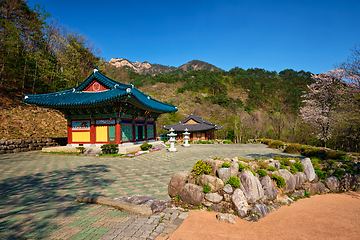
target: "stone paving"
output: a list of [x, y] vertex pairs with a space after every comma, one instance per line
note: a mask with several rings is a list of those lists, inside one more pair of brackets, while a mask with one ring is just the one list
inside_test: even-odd
[[233, 157], [238, 156], [250, 159], [254, 158], [269, 157], [276, 155], [288, 155], [261, 144], [248, 144], [246, 145], [192, 145], [189, 149], [177, 145], [178, 152], [169, 152], [163, 150], [132, 158], [110, 157], [87, 157], [52, 154], [41, 154], [33, 152], [0, 155], [0, 239], [154, 239], [157, 235], [166, 236], [167, 232], [174, 231], [181, 223], [188, 213], [181, 212], [173, 209], [147, 217], [135, 215], [112, 208], [93, 204], [82, 204], [74, 202], [77, 196], [92, 196], [117, 197], [127, 195], [138, 194], [168, 200], [167, 187], [169, 180], [176, 171], [190, 170], [197, 160], [209, 157]]

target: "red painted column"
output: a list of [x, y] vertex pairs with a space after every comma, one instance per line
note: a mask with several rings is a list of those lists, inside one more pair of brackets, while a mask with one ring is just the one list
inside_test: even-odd
[[96, 132], [95, 125], [91, 124], [90, 125], [90, 142], [91, 144], [95, 144], [96, 142]]
[[72, 143], [72, 127], [68, 125], [67, 128], [67, 143], [70, 144]]
[[115, 126], [115, 141], [117, 144], [121, 144], [122, 140], [121, 142], [121, 124], [117, 121], [116, 125]]

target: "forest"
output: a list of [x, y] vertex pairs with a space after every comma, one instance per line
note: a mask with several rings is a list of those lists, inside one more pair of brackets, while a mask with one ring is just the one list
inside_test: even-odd
[[[182, 120], [191, 113], [224, 127], [215, 133], [217, 138], [229, 139], [236, 143], [243, 143], [260, 138], [278, 139], [283, 141], [327, 147], [349, 151], [360, 152], [360, 100], [359, 45], [352, 46], [350, 57], [334, 66], [334, 70], [324, 73], [316, 74], [306, 71], [296, 71], [289, 68], [279, 72], [256, 68], [244, 69], [237, 67], [227, 71], [216, 68], [212, 71], [205, 63], [202, 70], [194, 70], [191, 64], [173, 71], [155, 75], [135, 73], [127, 69], [117, 69], [102, 59], [100, 49], [95, 46], [84, 36], [65, 27], [50, 19], [50, 15], [43, 7], [30, 8], [24, 0], [6, 0], [0, 2], [1, 15], [0, 24], [0, 95], [20, 99], [26, 94], [37, 94], [60, 91], [75, 87], [91, 73], [94, 65], [99, 66], [99, 71], [120, 82], [128, 83], [133, 82], [136, 87], [158, 100], [177, 105], [179, 112], [162, 115], [158, 120], [158, 125], [170, 124]], [[158, 127], [157, 135], [165, 132], [162, 128]]]

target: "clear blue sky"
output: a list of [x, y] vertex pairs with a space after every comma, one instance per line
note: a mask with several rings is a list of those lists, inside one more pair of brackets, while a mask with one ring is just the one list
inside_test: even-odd
[[178, 1], [156, 1], [88, 0], [29, 0], [28, 4], [32, 7], [36, 4], [44, 6], [54, 20], [58, 19], [60, 24], [83, 35], [90, 40], [96, 47], [101, 49], [101, 57], [108, 61], [112, 58], [125, 58], [131, 61], [144, 61], [177, 67], [191, 60], [198, 59], [215, 65], [227, 71], [234, 67], [238, 67], [246, 69], [255, 67], [278, 72], [284, 69], [304, 70], [319, 73], [333, 69], [333, 65], [346, 59], [351, 53], [349, 48], [360, 43], [360, 0], [336, 0], [270, 1], [209, 1], [184, 0]]

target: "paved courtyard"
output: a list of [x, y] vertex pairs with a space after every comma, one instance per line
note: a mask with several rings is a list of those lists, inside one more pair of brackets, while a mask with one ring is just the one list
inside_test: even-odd
[[[33, 152], [0, 155], [0, 239], [131, 239], [146, 239], [146, 236], [150, 236], [152, 231], [158, 234], [164, 229], [166, 221], [169, 223], [183, 213], [177, 212], [171, 212], [146, 218], [104, 206], [75, 203], [76, 196], [92, 196], [117, 197], [125, 195], [139, 194], [165, 200], [170, 199], [167, 193], [167, 186], [172, 175], [177, 171], [190, 170], [197, 160], [211, 157], [233, 157], [237, 156], [250, 159], [268, 157], [276, 155], [290, 156], [261, 144], [248, 144], [246, 145], [192, 145], [189, 149], [177, 145], [178, 152], [167, 152], [165, 149], [132, 158], [110, 157], [89, 157], [47, 154], [41, 154]], [[146, 229], [146, 224], [152, 224], [152, 230]], [[126, 228], [128, 235], [124, 234]], [[160, 223], [164, 220], [164, 224]]]

